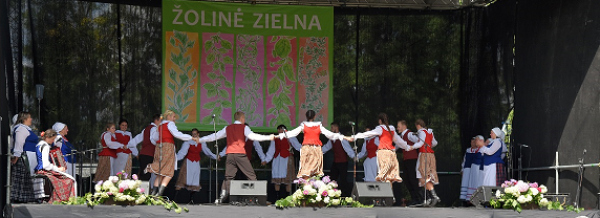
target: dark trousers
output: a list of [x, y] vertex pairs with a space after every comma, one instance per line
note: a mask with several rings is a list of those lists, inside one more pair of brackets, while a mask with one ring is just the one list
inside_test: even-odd
[[351, 191], [347, 180], [348, 164], [347, 162], [343, 162], [339, 163], [334, 162], [331, 167], [330, 170], [330, 174], [329, 172], [330, 179], [337, 181], [339, 188], [342, 192], [342, 195], [346, 196], [350, 196]]
[[413, 201], [419, 201], [423, 199], [420, 199], [419, 190], [420, 190], [417, 177], [416, 176], [416, 169], [417, 159], [407, 159], [409, 160], [404, 160], [402, 166], [403, 170], [405, 173], [403, 177], [403, 182], [405, 185], [410, 194]]
[[246, 176], [248, 180], [256, 180], [256, 175], [254, 171], [250, 162], [245, 154], [230, 153], [232, 154], [227, 154], [226, 164], [225, 169], [226, 169], [225, 174], [225, 179], [222, 185], [222, 190], [229, 192], [230, 185], [230, 181], [236, 178], [238, 170]]
[[149, 173], [145, 174], [144, 171], [145, 170], [147, 165], [152, 163], [154, 159], [154, 157], [153, 156], [143, 155], [141, 154], [138, 156], [139, 166], [138, 178], [143, 181], [149, 181], [151, 177], [151, 173]]

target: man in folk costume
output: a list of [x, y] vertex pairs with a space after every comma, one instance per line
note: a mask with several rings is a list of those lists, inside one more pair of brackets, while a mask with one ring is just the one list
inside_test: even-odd
[[103, 181], [107, 180], [109, 176], [117, 174], [113, 171], [113, 167], [114, 161], [117, 157], [116, 150], [120, 148], [125, 148], [127, 145], [122, 144], [117, 141], [115, 133], [116, 129], [115, 124], [109, 121], [106, 126], [106, 130], [101, 136], [102, 151], [97, 155], [99, 155], [99, 159], [97, 167], [96, 174], [94, 178], [94, 182]]
[[483, 179], [482, 186], [500, 186], [506, 179], [506, 174], [503, 167], [504, 163], [502, 159], [502, 153], [503, 141], [504, 133], [500, 129], [496, 127], [491, 130], [490, 135], [492, 139], [491, 143], [479, 149], [479, 153], [483, 154], [483, 160], [484, 166], [483, 175]]
[[[417, 149], [408, 151], [404, 149], [402, 150], [403, 156], [403, 171], [405, 172], [404, 183], [406, 187], [410, 194], [412, 200], [409, 205], [419, 204], [423, 202], [423, 192], [419, 191], [419, 182], [417, 178], [417, 171], [416, 169], [418, 156], [419, 154]], [[398, 131], [402, 139], [406, 141], [409, 147], [415, 144], [408, 137], [413, 135], [411, 131], [407, 128], [407, 124], [405, 120], [402, 120], [397, 122]], [[393, 189], [397, 191], [397, 188]]]
[[216, 133], [211, 134], [200, 138], [199, 142], [210, 142], [227, 137], [227, 154], [225, 178], [222, 185], [221, 195], [219, 199], [216, 200], [216, 203], [222, 203], [227, 197], [229, 192], [230, 182], [232, 180], [236, 177], [238, 169], [250, 180], [256, 180], [256, 176], [251, 164], [247, 157], [245, 146], [245, 139], [247, 138], [254, 141], [265, 141], [274, 139], [274, 135], [266, 136], [257, 134], [251, 131], [251, 130], [248, 126], [244, 125], [245, 121], [245, 116], [243, 112], [238, 111], [234, 115], [235, 122], [232, 124], [225, 127]]
[[473, 160], [473, 156], [478, 154], [473, 152], [477, 149], [476, 142], [476, 137], [473, 137], [470, 143], [471, 147], [467, 148], [461, 165], [461, 175], [462, 173], [461, 186], [460, 197], [459, 197], [463, 202], [463, 206], [467, 206], [470, 199], [471, 198], [467, 198], [468, 189], [470, 185], [469, 185], [471, 173], [471, 165]]
[[[366, 182], [374, 182], [378, 172], [377, 156], [376, 154], [379, 144], [379, 137], [375, 136], [376, 137], [369, 137], [365, 138], [361, 151], [357, 156], [358, 159], [362, 159], [366, 156], [367, 157], [363, 163], [364, 172], [365, 176], [363, 180]], [[367, 132], [371, 130], [369, 127], [364, 130]]]
[[[180, 149], [177, 154], [177, 160], [179, 161], [185, 159], [180, 169], [178, 179], [175, 186], [177, 191], [184, 188], [192, 192], [198, 192], [202, 188], [200, 184], [201, 167], [200, 164], [201, 156], [201, 152], [213, 159], [217, 159], [216, 155], [212, 153], [205, 143], [198, 143], [194, 140], [190, 140], [183, 143]], [[199, 130], [195, 128], [192, 131], [192, 137], [199, 137]]]
[[64, 157], [66, 164], [66, 173], [67, 173], [74, 178], [76, 177], [76, 162], [77, 164], [76, 156], [74, 152], [76, 151], [71, 143], [67, 140], [66, 136], [69, 130], [66, 124], [60, 122], [56, 122], [51, 128], [58, 133], [56, 137], [54, 142], [54, 146], [59, 147]]
[[475, 137], [475, 148], [469, 152], [473, 153], [471, 161], [471, 166], [469, 171], [470, 177], [469, 181], [469, 185], [467, 188], [467, 192], [466, 199], [470, 199], [475, 192], [477, 188], [483, 184], [483, 170], [484, 166], [483, 161], [483, 154], [479, 153], [479, 150], [483, 147], [485, 147], [485, 140], [483, 136], [479, 135]]
[[158, 127], [162, 120], [160, 114], [155, 114], [152, 118], [152, 122], [147, 126], [145, 127], [143, 131], [135, 136], [129, 143], [128, 147], [137, 147], [138, 143], [142, 143], [138, 158], [139, 163], [139, 167], [138, 178], [144, 181], [149, 181], [151, 187], [153, 187], [154, 180], [156, 177], [156, 175], [151, 173], [144, 173], [144, 171], [148, 165], [152, 163], [154, 159], [154, 155], [156, 142], [150, 139], [153, 138], [158, 138]]
[[[65, 167], [61, 166], [60, 167], [51, 161], [50, 154], [52, 148], [51, 144], [55, 141], [57, 135], [56, 131], [50, 129], [42, 133], [42, 140], [37, 144], [36, 148], [37, 164], [35, 167], [36, 174], [45, 175], [51, 183], [53, 189], [49, 200], [49, 204], [56, 201], [67, 201], [71, 196], [75, 197], [77, 184], [76, 183], [75, 178], [66, 173]], [[60, 153], [57, 157], [62, 159], [62, 151], [57, 150], [55, 151]], [[61, 149], [55, 146], [53, 148]], [[57, 160], [55, 160], [61, 162], [63, 161]]]
[[419, 154], [416, 168], [417, 170], [417, 177], [419, 180], [419, 187], [426, 187], [426, 201], [424, 206], [435, 206], [440, 200], [434, 189], [434, 185], [440, 184], [439, 183], [436, 167], [436, 161], [433, 149], [433, 147], [437, 146], [437, 141], [435, 138], [431, 129], [426, 129], [425, 122], [421, 119], [417, 119], [414, 124], [418, 130], [417, 134], [408, 138], [415, 144], [408, 147], [407, 152], [415, 149], [419, 149]]
[[[271, 142], [266, 154], [265, 160], [261, 163], [263, 166], [272, 161], [272, 178], [271, 182], [274, 184], [274, 188], [276, 192], [276, 199], [279, 199], [280, 193], [280, 188], [282, 184], [286, 186], [286, 192], [291, 193], [292, 182], [296, 177], [295, 166], [295, 162], [293, 159], [293, 152], [292, 148], [300, 151], [302, 146], [295, 137], [290, 138], [282, 138], [284, 139], [277, 138]], [[282, 133], [287, 130], [284, 124], [277, 127], [278, 133]]]
[[[262, 148], [261, 144], [257, 141], [254, 141], [250, 139], [246, 138], [245, 141], [244, 147], [246, 154], [247, 157], [250, 162], [252, 161], [253, 151], [252, 153], [253, 147], [256, 152], [261, 162], [261, 163], [265, 161], [265, 155]], [[219, 157], [225, 157], [227, 154], [227, 145], [226, 145], [219, 154]], [[233, 178], [240, 180], [245, 179], [249, 179], [243, 175], [245, 174], [236, 174], [236, 178]], [[246, 122], [245, 125], [249, 127], [249, 126]]]
[[136, 157], [139, 153], [135, 146], [130, 147], [129, 143], [133, 137], [131, 132], [127, 131], [128, 127], [128, 120], [122, 119], [119, 123], [119, 130], [116, 130], [115, 133], [117, 140], [121, 143], [128, 146], [124, 148], [117, 149], [117, 157], [115, 160], [113, 167], [113, 170], [116, 174], [123, 171], [129, 175], [131, 175], [132, 165], [132, 155]]
[[[347, 180], [348, 170], [348, 157], [354, 159], [356, 155], [352, 147], [347, 140], [342, 140], [330, 139], [322, 148], [323, 154], [333, 149], [334, 155], [334, 160], [332, 166], [331, 166], [329, 175], [331, 179], [337, 181], [340, 189], [344, 195], [348, 195], [351, 191], [351, 187]], [[334, 121], [331, 125], [331, 131], [334, 133], [339, 133], [339, 124]]]

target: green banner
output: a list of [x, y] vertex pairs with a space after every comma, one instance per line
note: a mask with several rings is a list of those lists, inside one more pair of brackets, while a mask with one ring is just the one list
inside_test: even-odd
[[202, 131], [211, 131], [213, 127], [213, 116], [218, 129], [233, 122], [233, 114], [238, 110], [246, 113], [246, 121], [254, 131], [274, 132], [277, 125], [284, 124], [290, 129], [305, 120], [305, 112], [311, 109], [317, 111], [317, 119], [327, 124], [333, 120], [333, 94], [332, 81], [333, 53], [333, 7], [273, 5], [253, 5], [242, 3], [224, 3], [193, 1], [163, 0], [163, 71], [162, 100], [163, 110], [171, 109], [178, 115], [177, 126], [185, 131], [196, 127]]

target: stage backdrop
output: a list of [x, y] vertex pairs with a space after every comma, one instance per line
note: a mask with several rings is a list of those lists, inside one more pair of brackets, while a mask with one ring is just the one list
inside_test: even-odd
[[305, 119], [304, 113], [310, 109], [317, 111], [317, 119], [327, 124], [333, 119], [332, 89], [333, 31], [333, 7], [261, 5], [191, 1], [165, 0], [163, 4], [163, 62], [162, 105], [163, 109], [170, 109], [178, 114], [177, 124], [179, 128], [186, 130], [197, 127], [202, 131], [213, 131], [212, 114], [216, 115], [215, 121], [218, 128], [233, 122], [233, 114], [238, 110], [246, 113], [246, 122], [256, 131], [274, 131], [277, 125], [284, 124], [291, 129]]

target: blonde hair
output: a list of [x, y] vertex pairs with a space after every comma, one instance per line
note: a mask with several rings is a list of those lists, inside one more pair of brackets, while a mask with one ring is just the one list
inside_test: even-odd
[[245, 113], [241, 111], [237, 111], [234, 115], [234, 119], [238, 121], [243, 117], [245, 117]]
[[170, 115], [176, 115], [174, 111], [167, 109], [169, 110], [166, 110], [163, 114], [163, 119], [167, 119]]
[[47, 130], [41, 134], [41, 136], [43, 140], [49, 138], [51, 138], [57, 136], [57, 132], [56, 131], [52, 129], [49, 129]]

